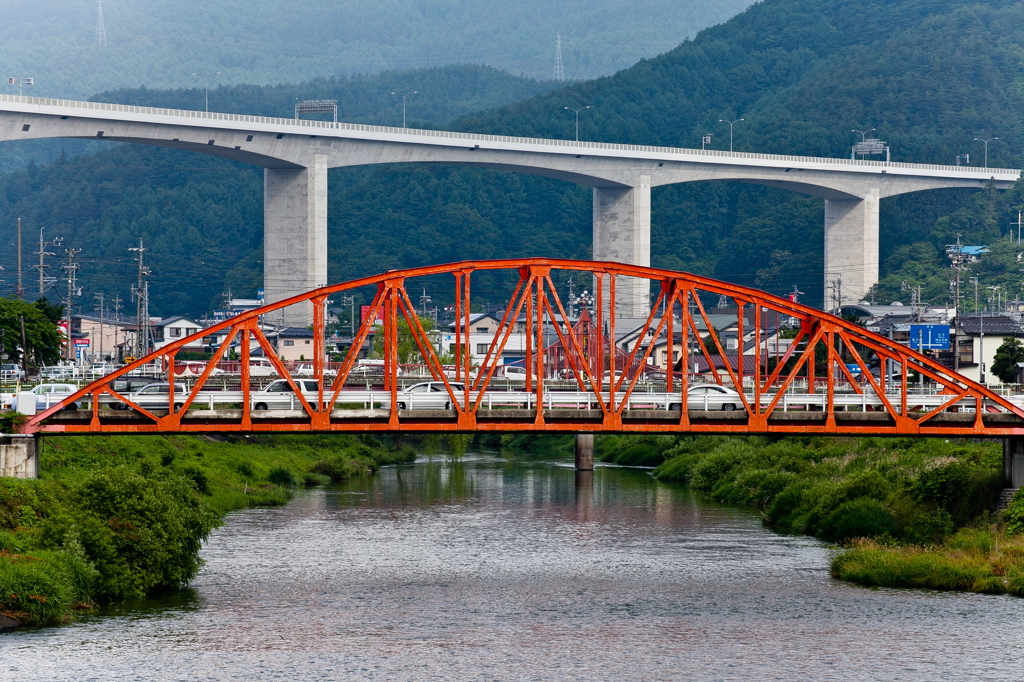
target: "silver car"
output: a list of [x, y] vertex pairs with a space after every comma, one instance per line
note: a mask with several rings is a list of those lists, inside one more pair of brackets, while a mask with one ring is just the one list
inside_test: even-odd
[[[689, 410], [718, 410], [731, 411], [743, 409], [743, 400], [739, 393], [732, 389], [715, 384], [691, 386], [688, 390], [687, 406]], [[681, 410], [681, 402], [669, 403], [670, 410]]]
[[[413, 409], [444, 410], [452, 409], [451, 397], [443, 382], [437, 381], [416, 384], [398, 392], [396, 402], [399, 410]], [[456, 382], [448, 382], [458, 400], [464, 395], [465, 388], [464, 384]], [[380, 401], [382, 409], [390, 409], [391, 402], [389, 393], [384, 399]]]
[[[140, 407], [147, 410], [163, 410], [168, 408], [169, 400], [169, 384], [165, 382], [159, 382], [149, 384], [125, 397]], [[189, 394], [189, 389], [185, 384], [176, 382], [174, 387], [175, 399], [174, 406], [176, 410], [182, 407]], [[118, 401], [112, 404], [114, 409], [125, 410], [130, 409], [127, 404]]]
[[[36, 386], [29, 393], [35, 394], [36, 411], [39, 412], [43, 411], [54, 405], [59, 403], [78, 391], [78, 387], [73, 384], [44, 383]], [[18, 409], [18, 398], [16, 394], [12, 400], [12, 409]], [[79, 406], [76, 402], [65, 407], [65, 409], [76, 410]]]
[[[250, 396], [253, 410], [295, 410], [302, 409], [301, 401], [297, 400], [293, 390], [286, 379], [279, 379], [268, 384], [264, 389], [252, 392]], [[310, 404], [315, 405], [318, 399], [319, 388], [317, 380], [301, 379], [296, 379], [295, 382], [300, 388], [304, 397]], [[330, 393], [329, 387], [325, 387], [325, 395], [329, 398]]]

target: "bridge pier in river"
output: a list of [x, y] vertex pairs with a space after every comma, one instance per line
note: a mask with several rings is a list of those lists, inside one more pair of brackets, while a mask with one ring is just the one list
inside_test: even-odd
[[575, 467], [577, 471], [592, 471], [594, 467], [593, 465], [594, 433], [577, 433], [575, 437]]

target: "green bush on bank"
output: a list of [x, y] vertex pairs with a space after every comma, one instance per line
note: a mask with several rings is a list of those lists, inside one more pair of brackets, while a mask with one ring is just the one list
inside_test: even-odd
[[992, 509], [1001, 488], [1001, 451], [995, 443], [953, 443], [936, 439], [741, 438], [700, 436], [683, 438], [662, 453], [665, 460], [653, 473], [661, 480], [682, 483], [708, 492], [717, 500], [760, 507], [768, 524], [783, 531], [815, 535], [834, 542], [885, 535], [906, 543], [923, 544], [940, 542], [956, 529]]
[[382, 464], [412, 460], [412, 448], [401, 449], [366, 437], [325, 435], [260, 437], [220, 440], [188, 436], [164, 437], [66, 437], [45, 439], [41, 454], [42, 480], [0, 479], [0, 612], [27, 624], [59, 623], [98, 603], [141, 597], [187, 584], [201, 568], [200, 546], [227, 511], [249, 506], [285, 504], [292, 496], [292, 486], [321, 484], [373, 471]]

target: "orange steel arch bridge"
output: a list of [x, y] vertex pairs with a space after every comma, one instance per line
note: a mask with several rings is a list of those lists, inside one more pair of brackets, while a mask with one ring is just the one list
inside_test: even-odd
[[[513, 259], [463, 262], [395, 271], [322, 288], [254, 310], [172, 343], [92, 383], [29, 420], [21, 429], [26, 434], [200, 433], [205, 432], [514, 431], [905, 435], [999, 437], [1024, 435], [1024, 409], [928, 357], [845, 320], [760, 291], [686, 273], [617, 263], [546, 259]], [[313, 305], [311, 370], [293, 377], [260, 326], [276, 312], [293, 305]], [[325, 308], [330, 296], [366, 287], [377, 290], [342, 362], [328, 364], [325, 351]], [[441, 363], [433, 336], [418, 317], [408, 291], [418, 291], [417, 281], [428, 281], [436, 298], [439, 278], [455, 286], [454, 365]], [[519, 280], [498, 325], [482, 345], [471, 311], [472, 282], [489, 282], [503, 269]], [[622, 349], [622, 320], [616, 321], [616, 288], [644, 286], [656, 282], [650, 314]], [[190, 343], [217, 333], [227, 337], [195, 380], [177, 377], [175, 355]], [[556, 288], [556, 280], [581, 275], [594, 280], [594, 312], [570, 318]], [[288, 405], [266, 403], [250, 375], [252, 350], [260, 348], [275, 370]], [[705, 301], [722, 295], [735, 302], [738, 346], [734, 356], [710, 319]], [[146, 368], [158, 367], [168, 387], [154, 399], [115, 390], [121, 380]], [[230, 390], [216, 368], [236, 342], [241, 357], [237, 390]], [[372, 383], [356, 356], [371, 334], [380, 356]], [[511, 338], [521, 350], [518, 379], [511, 380], [505, 361]], [[414, 388], [407, 367], [411, 359], [418, 362], [422, 376]], [[675, 372], [654, 366], [654, 359], [678, 358]], [[778, 341], [779, 321], [786, 320], [792, 338]], [[706, 369], [702, 377], [689, 372], [695, 362]], [[753, 340], [745, 349], [743, 339], [752, 331]]]

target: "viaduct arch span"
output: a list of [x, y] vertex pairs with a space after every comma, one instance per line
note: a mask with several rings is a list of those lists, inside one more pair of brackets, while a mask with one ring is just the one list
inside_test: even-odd
[[[154, 108], [0, 94], [0, 141], [61, 137], [132, 142], [214, 155], [264, 167], [264, 286], [267, 302], [276, 302], [327, 283], [327, 171], [331, 168], [374, 164], [431, 163], [464, 165], [534, 174], [593, 187], [593, 259], [646, 266], [650, 264], [650, 188], [686, 182], [717, 180], [746, 182], [782, 188], [825, 199], [825, 275], [842, 274], [844, 291], [859, 301], [878, 280], [879, 201], [884, 198], [910, 192], [956, 187], [979, 188], [992, 179], [1000, 189], [1009, 188], [1021, 174], [1016, 170], [807, 157], [500, 136]], [[647, 313], [646, 282], [630, 279], [620, 283], [618, 311], [623, 318], [643, 319]], [[292, 311], [286, 322], [303, 327], [312, 322], [312, 307]]]

